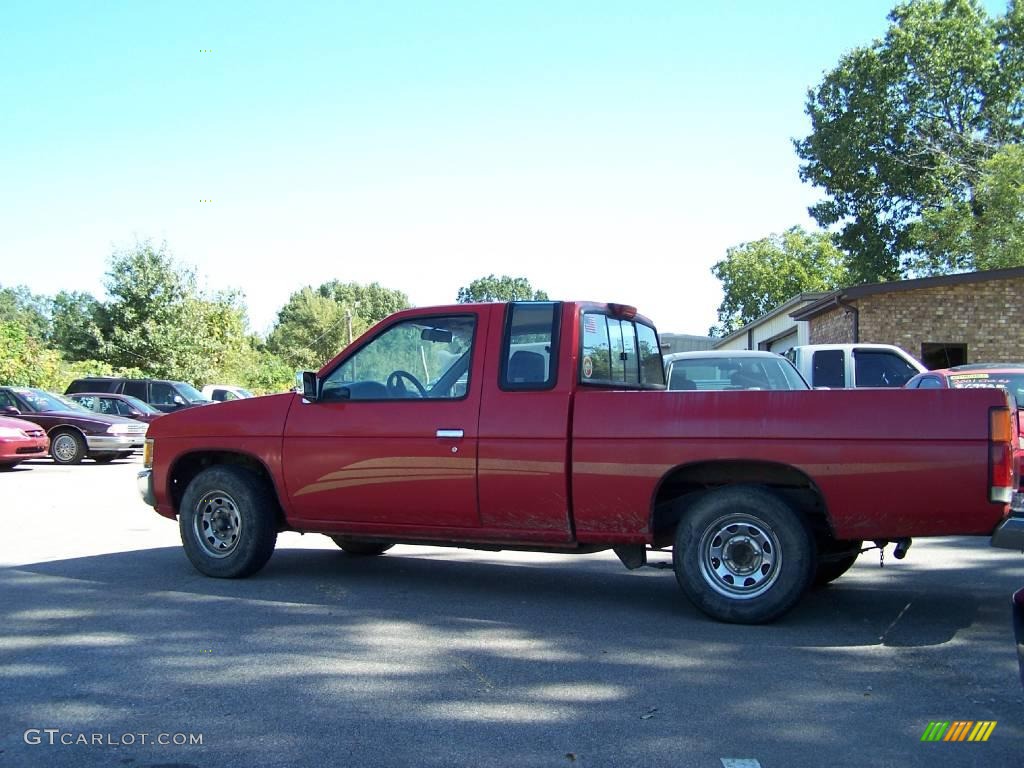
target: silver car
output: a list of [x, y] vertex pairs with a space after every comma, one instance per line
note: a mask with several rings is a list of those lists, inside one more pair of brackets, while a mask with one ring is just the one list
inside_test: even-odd
[[779, 355], [768, 351], [706, 350], [671, 354], [664, 356], [666, 379], [669, 390], [713, 391], [730, 390], [806, 390], [811, 388], [790, 361]]

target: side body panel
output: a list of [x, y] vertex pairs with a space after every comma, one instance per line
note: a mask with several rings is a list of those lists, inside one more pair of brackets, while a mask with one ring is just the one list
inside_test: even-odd
[[555, 388], [544, 391], [504, 391], [498, 387], [506, 319], [505, 307], [497, 307], [490, 328], [485, 382], [480, 417], [479, 476], [478, 480], [481, 524], [487, 528], [544, 532], [556, 540], [571, 541], [570, 492], [568, 477], [570, 408], [577, 356], [572, 336], [576, 323], [574, 305], [562, 304], [560, 345]]
[[842, 390], [802, 392], [601, 392], [580, 388], [576, 396], [573, 429], [573, 494], [576, 529], [580, 542], [606, 540], [649, 541], [650, 510], [661, 478], [671, 469], [711, 461], [752, 461], [787, 465], [804, 473], [823, 496], [834, 534], [840, 538], [879, 538], [990, 533], [1006, 512], [1006, 506], [988, 502], [988, 408], [1006, 404], [1002, 393], [976, 391]]
[[229, 402], [201, 408], [185, 409], [160, 417], [149, 426], [148, 437], [154, 440], [153, 473], [153, 486], [159, 514], [172, 518], [177, 514], [168, 480], [176, 463], [194, 454], [221, 451], [243, 454], [257, 460], [267, 469], [287, 517], [288, 504], [281, 468], [281, 444], [286, 415], [294, 402], [301, 398], [297, 395], [289, 393]]
[[[478, 425], [482, 389], [491, 384], [484, 379], [491, 308], [459, 310], [459, 314], [476, 314], [476, 328], [466, 396], [461, 399], [399, 399], [310, 402], [300, 399], [290, 412], [284, 435], [283, 460], [292, 526], [314, 530], [387, 531], [397, 526], [447, 527], [474, 531], [480, 527], [476, 486]], [[460, 437], [438, 436], [441, 431], [459, 431]]]

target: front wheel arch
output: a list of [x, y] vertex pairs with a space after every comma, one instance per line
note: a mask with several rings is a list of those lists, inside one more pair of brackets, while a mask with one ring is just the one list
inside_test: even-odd
[[195, 476], [185, 490], [179, 512], [179, 530], [185, 553], [194, 567], [203, 574], [218, 578], [242, 578], [259, 571], [269, 560], [275, 548], [277, 535], [276, 505], [272, 500], [272, 495], [263, 478], [243, 467], [218, 465], [207, 468]]

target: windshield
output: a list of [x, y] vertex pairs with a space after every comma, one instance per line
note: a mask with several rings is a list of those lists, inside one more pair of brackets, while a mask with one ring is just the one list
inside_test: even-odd
[[954, 388], [1002, 388], [1009, 392], [1018, 409], [1024, 401], [1024, 372], [1017, 373], [1001, 372], [973, 372], [971, 373], [953, 374], [949, 375], [949, 385]]
[[83, 406], [40, 389], [16, 388], [12, 390], [29, 405], [34, 412], [66, 411], [88, 411]]
[[774, 356], [706, 356], [672, 360], [669, 364], [668, 379], [668, 390], [805, 390], [810, 388], [791, 363], [785, 358]]
[[177, 386], [178, 391], [188, 400], [192, 402], [206, 402], [207, 398], [200, 393], [197, 389], [186, 383], [178, 381]]
[[239, 387], [236, 391], [241, 394], [245, 398], [251, 398], [256, 396], [248, 390]]
[[145, 402], [133, 396], [123, 395], [123, 399], [132, 407], [140, 411], [145, 414], [162, 414], [162, 412]]

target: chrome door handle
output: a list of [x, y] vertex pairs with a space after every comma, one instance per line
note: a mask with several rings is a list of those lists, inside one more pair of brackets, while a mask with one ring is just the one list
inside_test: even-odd
[[462, 439], [464, 435], [464, 431], [461, 429], [438, 429], [436, 432], [436, 437], [439, 438]]

